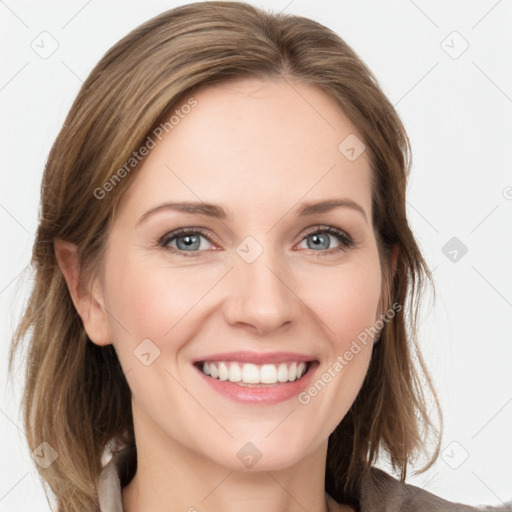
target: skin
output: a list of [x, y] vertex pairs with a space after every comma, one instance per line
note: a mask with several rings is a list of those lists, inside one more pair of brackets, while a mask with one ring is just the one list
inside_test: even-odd
[[[371, 211], [370, 167], [366, 152], [351, 162], [337, 148], [342, 140], [358, 131], [326, 94], [307, 84], [247, 79], [207, 88], [194, 95], [199, 104], [152, 150], [123, 197], [111, 230], [100, 272], [90, 280], [88, 297], [75, 284], [80, 273], [74, 245], [58, 239], [55, 244], [58, 260], [90, 339], [99, 346], [113, 343], [133, 394], [132, 403], [139, 469], [131, 483], [123, 489], [123, 507], [126, 512], [177, 510], [226, 511], [326, 511], [325, 464], [328, 437], [354, 402], [368, 368], [372, 347], [372, 339], [307, 406], [299, 403], [296, 397], [275, 405], [248, 405], [231, 401], [206, 385], [190, 360], [209, 354], [234, 350], [289, 351], [311, 355], [320, 362], [315, 381], [344, 353], [363, 330], [373, 325], [383, 311], [378, 307], [383, 282]], [[168, 210], [153, 214], [138, 224], [140, 217], [155, 206], [168, 201], [201, 201], [222, 205], [231, 216], [223, 220]], [[182, 254], [158, 246], [158, 239], [180, 227], [204, 228], [211, 240], [201, 237], [201, 248]], [[298, 203], [345, 197], [361, 205], [367, 220], [355, 209], [344, 207], [300, 219], [295, 213]], [[333, 226], [350, 235], [356, 246], [333, 252], [342, 242], [334, 235], [325, 235], [321, 247], [316, 249], [306, 228]], [[146, 367], [133, 354], [137, 346], [148, 337], [161, 351], [152, 364]], [[235, 250], [248, 235], [255, 239], [264, 252], [249, 264]], [[236, 454], [248, 441], [254, 444], [263, 456], [252, 468], [245, 467]], [[331, 510], [353, 510], [327, 497]], [[182, 238], [169, 243], [177, 251], [184, 246]]]

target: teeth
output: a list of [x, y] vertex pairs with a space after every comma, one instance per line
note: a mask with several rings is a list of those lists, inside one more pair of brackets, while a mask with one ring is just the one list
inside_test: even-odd
[[219, 375], [219, 379], [222, 381], [224, 381], [228, 379], [229, 375], [229, 370], [225, 363], [223, 363], [221, 362], [218, 367]]
[[278, 382], [283, 383], [298, 380], [303, 376], [307, 368], [307, 364], [303, 362], [282, 363], [278, 365], [272, 364], [257, 365], [249, 363], [223, 362], [204, 362], [202, 368], [203, 373], [219, 380], [224, 381], [228, 380], [235, 383], [240, 382], [244, 384], [274, 384]]
[[292, 364], [288, 371], [288, 376], [290, 381], [292, 381], [296, 380], [297, 376], [297, 365], [296, 363], [292, 363]]
[[288, 380], [288, 371], [287, 366], [285, 363], [281, 363], [277, 371], [277, 378], [279, 382], [287, 382]]
[[256, 365], [252, 364], [245, 364], [242, 368], [242, 382], [250, 384], [255, 384], [260, 383], [260, 373], [259, 369]]
[[266, 364], [261, 367], [260, 375], [260, 379], [261, 383], [272, 384], [277, 382], [277, 370], [275, 365], [271, 364]]
[[229, 368], [229, 380], [232, 382], [240, 382], [242, 379], [242, 371], [239, 365], [235, 364], [231, 364]]

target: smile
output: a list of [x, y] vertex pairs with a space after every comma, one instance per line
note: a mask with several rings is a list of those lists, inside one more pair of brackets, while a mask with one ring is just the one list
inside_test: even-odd
[[289, 352], [260, 352], [248, 350], [204, 355], [192, 361], [193, 365], [197, 369], [197, 374], [208, 388], [232, 401], [243, 404], [257, 406], [266, 406], [279, 403], [296, 398], [311, 382], [319, 366], [319, 361], [311, 355]]
[[270, 385], [291, 382], [301, 379], [307, 372], [309, 368], [310, 362], [299, 361], [285, 362], [277, 364], [259, 364], [228, 361], [220, 361], [210, 362], [206, 361], [197, 363], [199, 368], [206, 376], [222, 381], [227, 381], [241, 385]]

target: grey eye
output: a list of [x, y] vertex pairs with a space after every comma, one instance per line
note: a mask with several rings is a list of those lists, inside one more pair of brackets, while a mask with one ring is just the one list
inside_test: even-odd
[[319, 234], [314, 234], [308, 235], [307, 240], [311, 240], [311, 244], [308, 242], [308, 249], [314, 249], [318, 248], [323, 249], [330, 249], [330, 235], [326, 233], [321, 233]]

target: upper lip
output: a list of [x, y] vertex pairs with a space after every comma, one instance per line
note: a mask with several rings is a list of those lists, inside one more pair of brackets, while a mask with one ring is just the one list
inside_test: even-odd
[[300, 361], [309, 362], [313, 361], [316, 359], [309, 355], [290, 352], [268, 352], [246, 351], [238, 351], [232, 352], [218, 353], [204, 356], [193, 360], [193, 363], [222, 361], [231, 362], [241, 362], [257, 364], [272, 364], [293, 361], [302, 362]]

